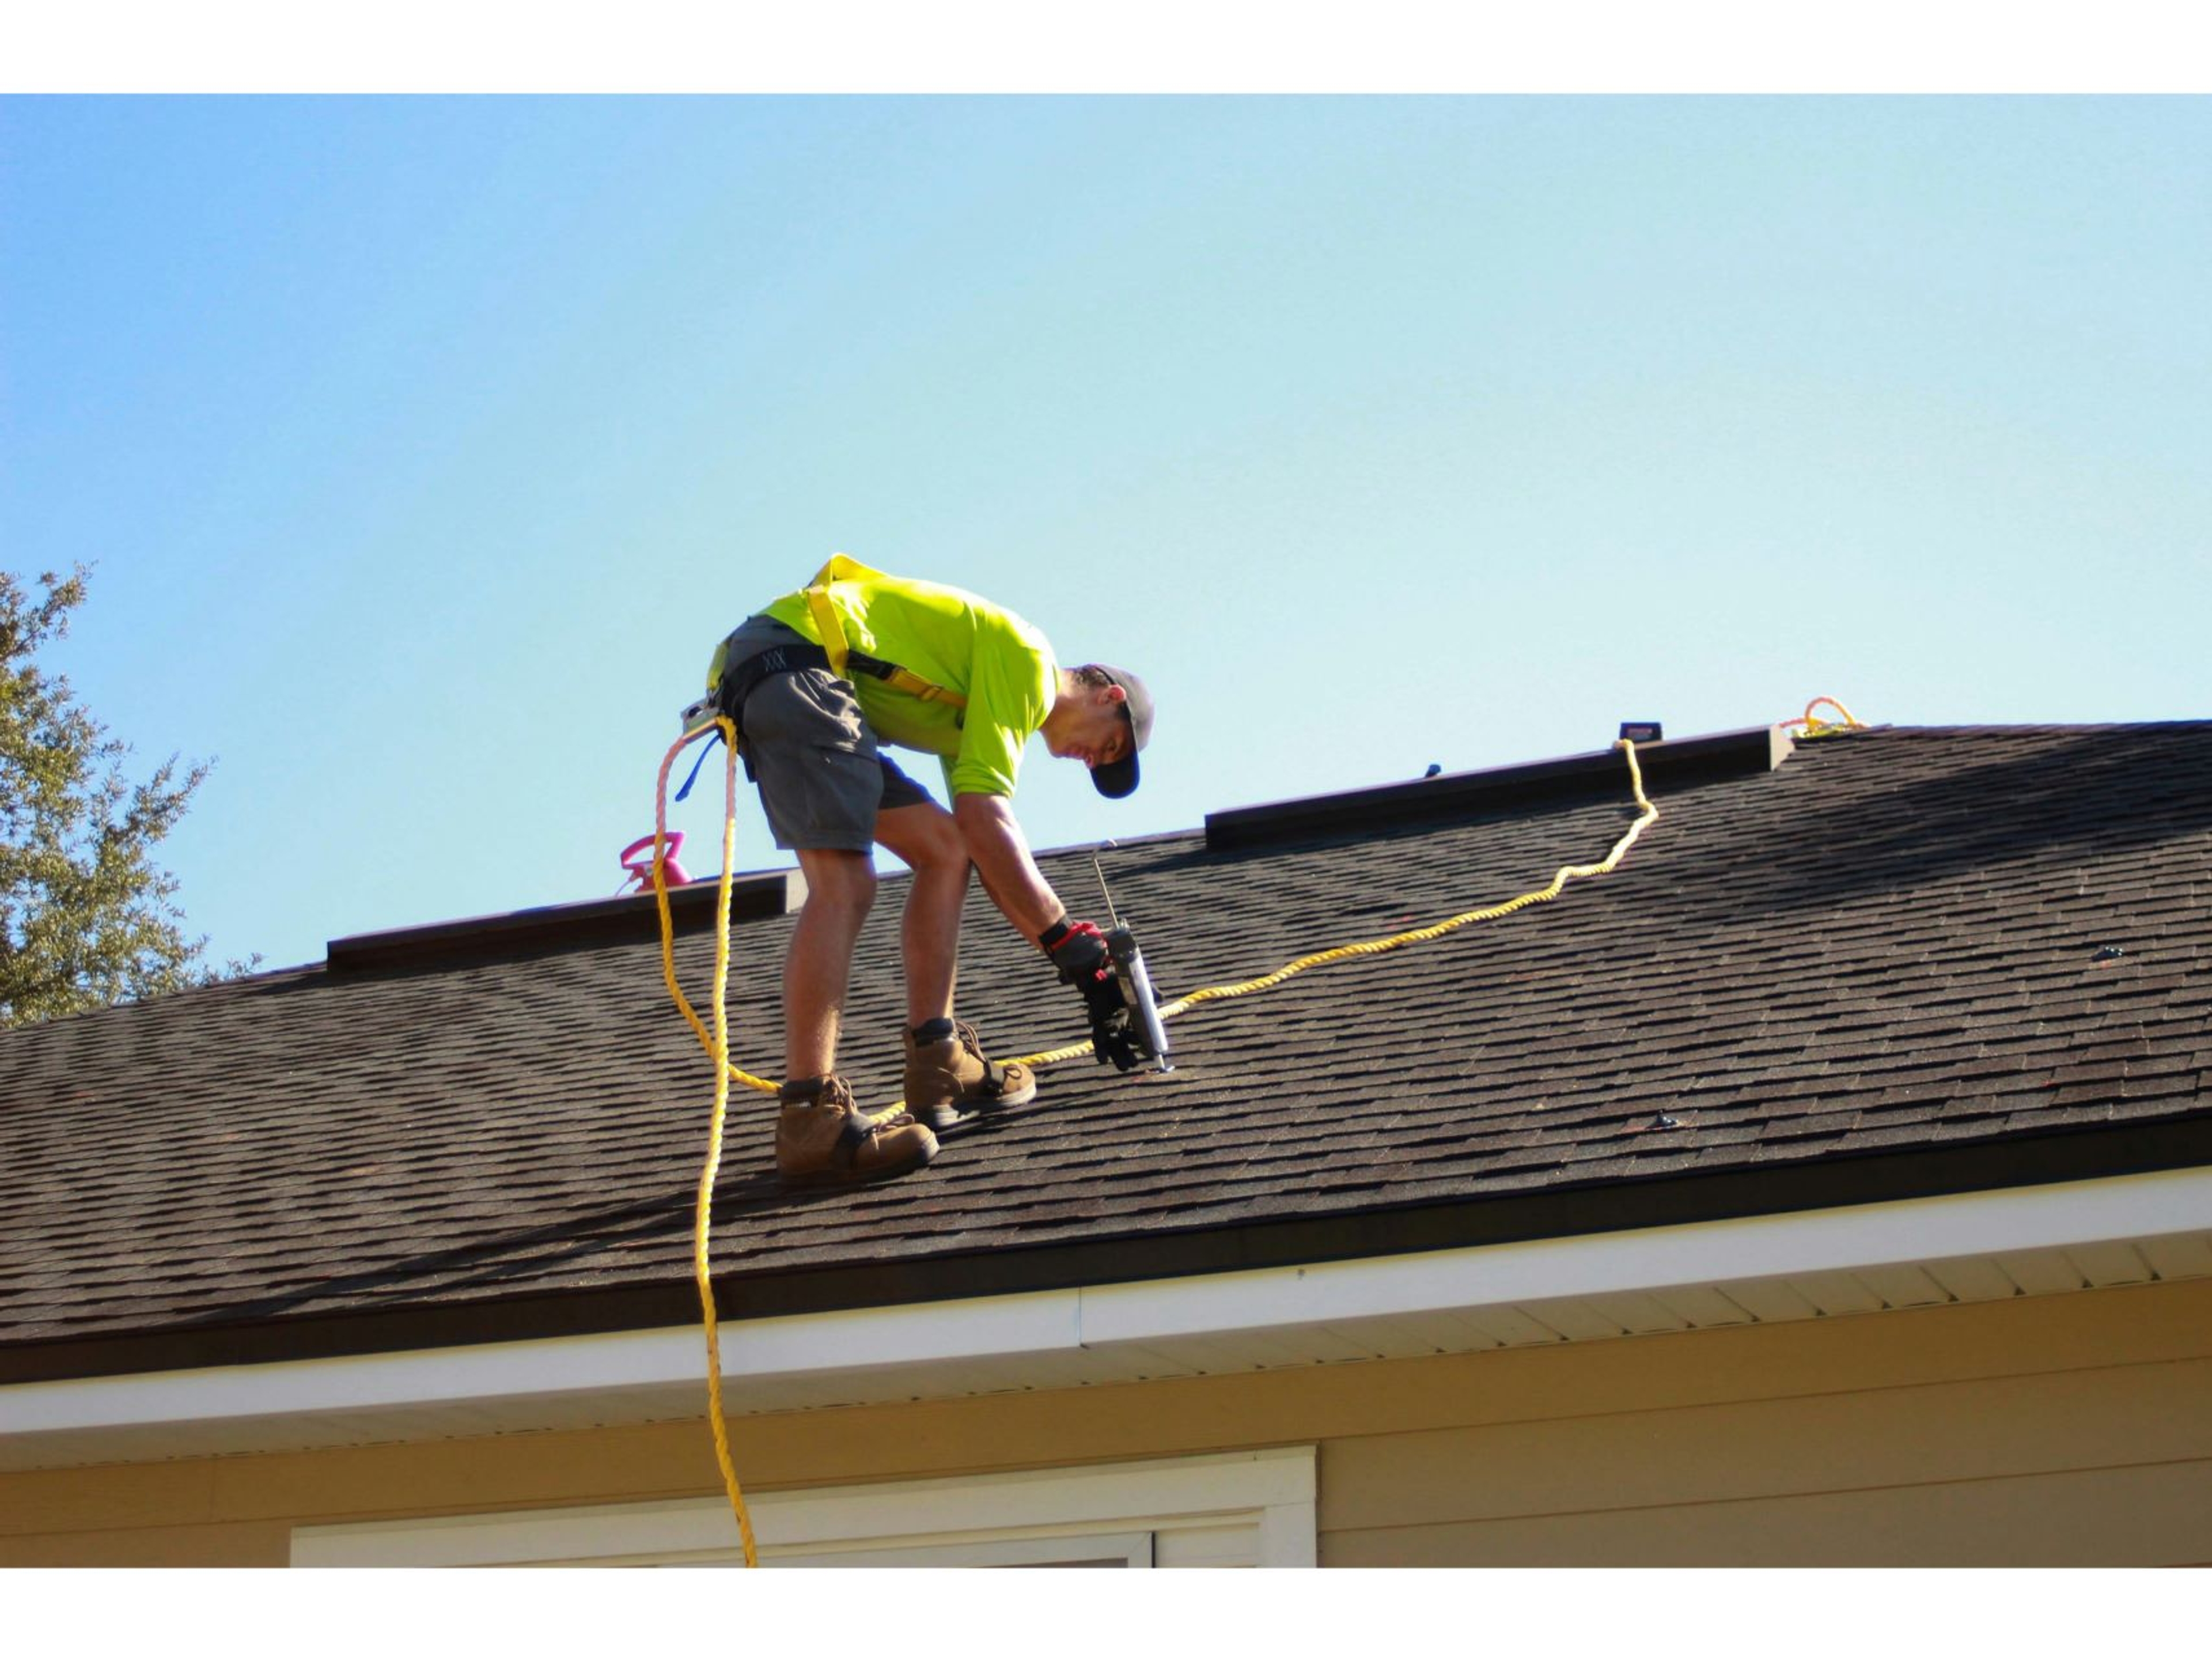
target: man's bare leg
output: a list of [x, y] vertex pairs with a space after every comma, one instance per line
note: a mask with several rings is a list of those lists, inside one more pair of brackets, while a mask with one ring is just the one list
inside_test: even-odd
[[918, 1122], [939, 1134], [949, 1134], [987, 1110], [1024, 1104], [1036, 1096], [1035, 1075], [1025, 1066], [989, 1062], [974, 1035], [959, 1031], [951, 1020], [962, 915], [971, 866], [964, 834], [954, 815], [927, 802], [878, 813], [877, 838], [909, 864], [913, 875], [902, 923], [902, 942], [908, 979], [907, 1063], [904, 1079], [906, 1109]]
[[832, 1074], [854, 947], [874, 897], [876, 877], [867, 855], [837, 849], [800, 849], [797, 855], [809, 889], [786, 956], [784, 1003], [787, 1041], [785, 1079], [800, 1080]]
[[902, 927], [902, 944], [907, 981], [908, 1028], [952, 1014], [960, 928], [970, 867], [965, 843], [951, 814], [929, 801], [878, 812], [876, 839], [911, 867], [912, 877]]

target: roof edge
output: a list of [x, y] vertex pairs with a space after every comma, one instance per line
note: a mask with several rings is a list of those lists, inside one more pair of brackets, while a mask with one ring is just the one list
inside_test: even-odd
[[[1280, 1366], [1285, 1346], [1337, 1360], [1349, 1342], [1373, 1360], [1485, 1351], [1501, 1335], [1475, 1336], [1492, 1315], [1552, 1325], [1558, 1342], [1871, 1313], [1849, 1295], [1794, 1311], [1758, 1294], [1803, 1279], [1910, 1267], [1936, 1274], [1960, 1261], [2097, 1247], [2096, 1268], [2075, 1259], [2088, 1290], [2142, 1287], [2112, 1248], [2198, 1236], [2212, 1215], [2212, 1166], [1559, 1239], [1495, 1244], [941, 1302], [750, 1320], [722, 1362], [734, 1409], [748, 1415], [823, 1406], [890, 1402]], [[696, 1411], [700, 1359], [696, 1323], [625, 1332], [0, 1386], [0, 1472], [648, 1421]], [[1677, 1289], [1738, 1300], [1741, 1320], [1686, 1318], [1680, 1327], [1591, 1330], [1559, 1317], [1559, 1302], [1667, 1296]], [[1958, 1305], [1993, 1303], [2014, 1295], [1967, 1281], [1944, 1289]], [[2212, 1269], [2186, 1262], [2156, 1280], [2212, 1284]], [[1928, 1305], [1908, 1294], [1882, 1311], [1909, 1314]], [[1177, 1353], [1194, 1340], [1206, 1347], [1205, 1366]], [[2029, 1295], [2067, 1291], [2039, 1277]]]
[[[1603, 1235], [1622, 1231], [2212, 1166], [2212, 1109], [2165, 1121], [2043, 1131], [1876, 1154], [1752, 1163], [1721, 1171], [1622, 1178], [1322, 1217], [1294, 1217], [1030, 1248], [715, 1278], [723, 1322], [934, 1303], [1107, 1282], [1115, 1284], [1480, 1245]], [[197, 1327], [0, 1346], [0, 1384], [28, 1383], [682, 1326], [698, 1319], [696, 1289], [690, 1279], [497, 1301], [474, 1300], [253, 1323]]]
[[[1607, 750], [1528, 764], [1452, 774], [1350, 791], [1257, 805], [1206, 815], [1206, 843], [1209, 851], [1249, 849], [1318, 833], [1462, 818], [1491, 809], [1588, 794], [1601, 788], [1616, 788], [1625, 769], [1618, 745]], [[1637, 764], [1647, 781], [1678, 787], [1774, 770], [1794, 751], [1794, 739], [1778, 724], [1637, 745]]]

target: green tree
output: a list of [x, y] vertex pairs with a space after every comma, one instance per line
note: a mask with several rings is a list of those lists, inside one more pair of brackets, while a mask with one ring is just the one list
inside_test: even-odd
[[[80, 564], [66, 580], [46, 573], [35, 598], [13, 573], [0, 571], [0, 1025], [13, 1026], [218, 979], [202, 960], [206, 940], [187, 940], [180, 932], [175, 879], [150, 862], [150, 850], [177, 825], [209, 768], [200, 762], [180, 772], [173, 756], [143, 783], [127, 782], [121, 766], [131, 748], [78, 703], [66, 678], [47, 672], [35, 660], [43, 644], [66, 636], [71, 612], [85, 599], [87, 569]], [[232, 963], [219, 974], [242, 972], [252, 964]]]

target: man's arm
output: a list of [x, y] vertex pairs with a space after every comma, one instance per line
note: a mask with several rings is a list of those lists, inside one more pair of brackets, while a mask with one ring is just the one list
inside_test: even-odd
[[[955, 818], [966, 842], [970, 860], [991, 898], [1022, 934], [1044, 950], [1063, 981], [1081, 995], [1092, 1027], [1093, 1042], [1102, 1057], [1109, 1054], [1110, 1024], [1126, 1002], [1111, 965], [1109, 945], [1094, 923], [1069, 921], [1061, 904], [1036, 866], [1006, 798], [986, 794], [956, 793]], [[1127, 1070], [1130, 1061], [1116, 1062]]]
[[963, 792], [954, 795], [954, 815], [979, 878], [990, 897], [1013, 926], [1034, 945], [1043, 932], [1065, 916], [1065, 908], [1037, 868], [1006, 796]]

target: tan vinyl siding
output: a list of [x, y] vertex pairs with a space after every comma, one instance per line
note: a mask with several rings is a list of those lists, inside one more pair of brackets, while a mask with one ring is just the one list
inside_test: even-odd
[[[1322, 1564], [2170, 1563], [2212, 1561], [2212, 1282], [2193, 1282], [1393, 1361], [741, 1419], [732, 1426], [741, 1471], [754, 1491], [1310, 1443], [1319, 1445], [1319, 1551]], [[708, 1438], [696, 1422], [0, 1475], [0, 1564], [283, 1562], [295, 1524], [694, 1497], [719, 1491]]]
[[[1321, 1482], [1324, 1562], [1374, 1562], [2124, 1563], [2212, 1553], [2212, 1361], [2193, 1361], [1571, 1419], [1335, 1440], [1323, 1446]], [[2076, 1531], [2082, 1516], [2099, 1519], [2094, 1538]]]
[[0, 1567], [132, 1567], [197, 1568], [282, 1566], [288, 1561], [290, 1527], [283, 1522], [211, 1523], [12, 1537], [0, 1543]]
[[1325, 1567], [1532, 1567], [1626, 1565], [1643, 1567], [2125, 1567], [2212, 1561], [2212, 1463], [2198, 1461], [2131, 1469], [2107, 1469], [2014, 1479], [1771, 1497], [1755, 1500], [1328, 1531], [1322, 1537], [1322, 1561]]

